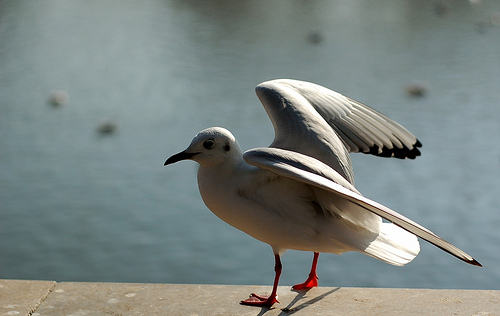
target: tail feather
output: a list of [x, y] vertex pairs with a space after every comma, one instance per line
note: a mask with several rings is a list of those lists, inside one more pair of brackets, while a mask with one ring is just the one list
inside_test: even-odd
[[363, 252], [375, 258], [396, 266], [402, 266], [412, 261], [416, 257], [420, 250], [419, 241], [415, 235], [391, 223], [382, 223], [380, 227], [380, 234]]

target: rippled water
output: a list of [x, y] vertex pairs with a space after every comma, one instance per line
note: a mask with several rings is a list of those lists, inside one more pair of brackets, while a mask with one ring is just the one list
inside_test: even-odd
[[[274, 78], [295, 78], [319, 83], [375, 107], [408, 127], [423, 142], [422, 156], [413, 162], [385, 159], [358, 154], [353, 156], [357, 186], [363, 194], [405, 214], [475, 256], [485, 267], [481, 269], [470, 266], [423, 242], [421, 254], [405, 268], [394, 267], [360, 254], [320, 255], [319, 270], [321, 286], [358, 286], [497, 289], [500, 283], [499, 212], [496, 200], [500, 187], [500, 104], [500, 1], [272, 1], [45, 1], [0, 1], [0, 278], [45, 279], [64, 281], [162, 282], [185, 283], [271, 284], [274, 264], [270, 248], [218, 220], [203, 204], [196, 187], [196, 164], [187, 162], [164, 168], [162, 163], [170, 155], [184, 149], [199, 130], [216, 125], [231, 129], [244, 149], [269, 144], [274, 136], [272, 126], [253, 91], [257, 83]], [[309, 270], [312, 254], [290, 251], [283, 258], [282, 285], [303, 281]], [[65, 104], [56, 108], [47, 102], [54, 90], [65, 90], [70, 97]], [[427, 89], [424, 97], [409, 97], [404, 90], [416, 81]], [[117, 127], [114, 133], [100, 134], [97, 129], [103, 121], [112, 121]]]

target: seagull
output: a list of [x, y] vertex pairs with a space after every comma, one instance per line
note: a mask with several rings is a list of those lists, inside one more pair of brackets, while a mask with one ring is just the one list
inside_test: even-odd
[[317, 84], [289, 79], [277, 79], [258, 84], [256, 92], [274, 126], [275, 138], [269, 147], [251, 149], [243, 152], [233, 134], [222, 127], [212, 127], [203, 130], [196, 135], [187, 149], [168, 158], [164, 164], [166, 166], [182, 160], [193, 160], [200, 165], [197, 175], [199, 190], [206, 206], [217, 216], [230, 225], [271, 246], [275, 257], [275, 277], [271, 294], [267, 297], [253, 293], [240, 304], [269, 307], [278, 302], [277, 288], [282, 270], [280, 255], [288, 249], [314, 252], [310, 274], [305, 282], [293, 286], [293, 290], [306, 290], [318, 286], [317, 265], [320, 252], [339, 254], [350, 251], [357, 251], [396, 266], [402, 266], [413, 260], [419, 252], [420, 248], [417, 236], [471, 265], [482, 266], [474, 258], [417, 223], [385, 206], [365, 197], [355, 187], [350, 152], [359, 152], [376, 156], [413, 159], [420, 155], [421, 144], [416, 137], [401, 125], [379, 112], [359, 102]]

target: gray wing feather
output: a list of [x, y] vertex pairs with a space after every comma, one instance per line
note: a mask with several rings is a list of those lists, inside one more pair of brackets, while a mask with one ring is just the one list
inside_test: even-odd
[[244, 153], [244, 160], [251, 165], [264, 169], [279, 175], [297, 180], [342, 196], [366, 210], [375, 214], [397, 225], [447, 252], [456, 257], [472, 265], [481, 266], [474, 258], [424, 227], [400, 214], [383, 205], [364, 197], [355, 190], [354, 187], [335, 171], [316, 159], [295, 152], [274, 148], [257, 148]]
[[421, 144], [414, 135], [398, 123], [379, 112], [357, 101], [342, 95], [319, 85], [307, 82], [288, 79], [278, 79], [259, 84], [256, 89], [257, 93], [273, 122], [276, 132], [275, 147], [286, 148], [283, 146], [279, 146], [283, 139], [282, 135], [293, 130], [290, 123], [284, 122], [287, 120], [300, 118], [300, 116], [282, 115], [283, 104], [296, 108], [303, 108], [312, 107], [335, 132], [341, 139], [349, 152], [360, 152], [385, 157], [408, 158], [413, 159], [420, 155], [418, 148]]

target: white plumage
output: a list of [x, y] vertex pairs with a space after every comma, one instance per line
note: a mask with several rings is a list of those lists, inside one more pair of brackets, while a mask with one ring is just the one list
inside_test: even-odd
[[[349, 152], [361, 152], [385, 157], [414, 158], [420, 155], [418, 148], [422, 145], [408, 130], [386, 116], [356, 101], [313, 83], [286, 79], [265, 82], [258, 85], [256, 91], [275, 128], [275, 138], [269, 148], [258, 148], [242, 152], [238, 143], [232, 134], [224, 128], [214, 127], [203, 130], [196, 136], [186, 150], [169, 158], [165, 165], [185, 159], [191, 159], [199, 163], [198, 182], [200, 193], [207, 207], [222, 220], [272, 247], [276, 260], [276, 275], [273, 291], [268, 298], [253, 294], [244, 304], [269, 306], [278, 301], [276, 290], [281, 270], [280, 252], [290, 249], [316, 252], [309, 279], [295, 288], [306, 289], [316, 285], [316, 263], [319, 252], [340, 253], [351, 251], [358, 251], [391, 264], [400, 266], [412, 261], [420, 249], [416, 235], [464, 261], [474, 265], [481, 266], [475, 259], [425, 228], [388, 208], [361, 195], [355, 188]], [[382, 222], [382, 217], [390, 222]]]

